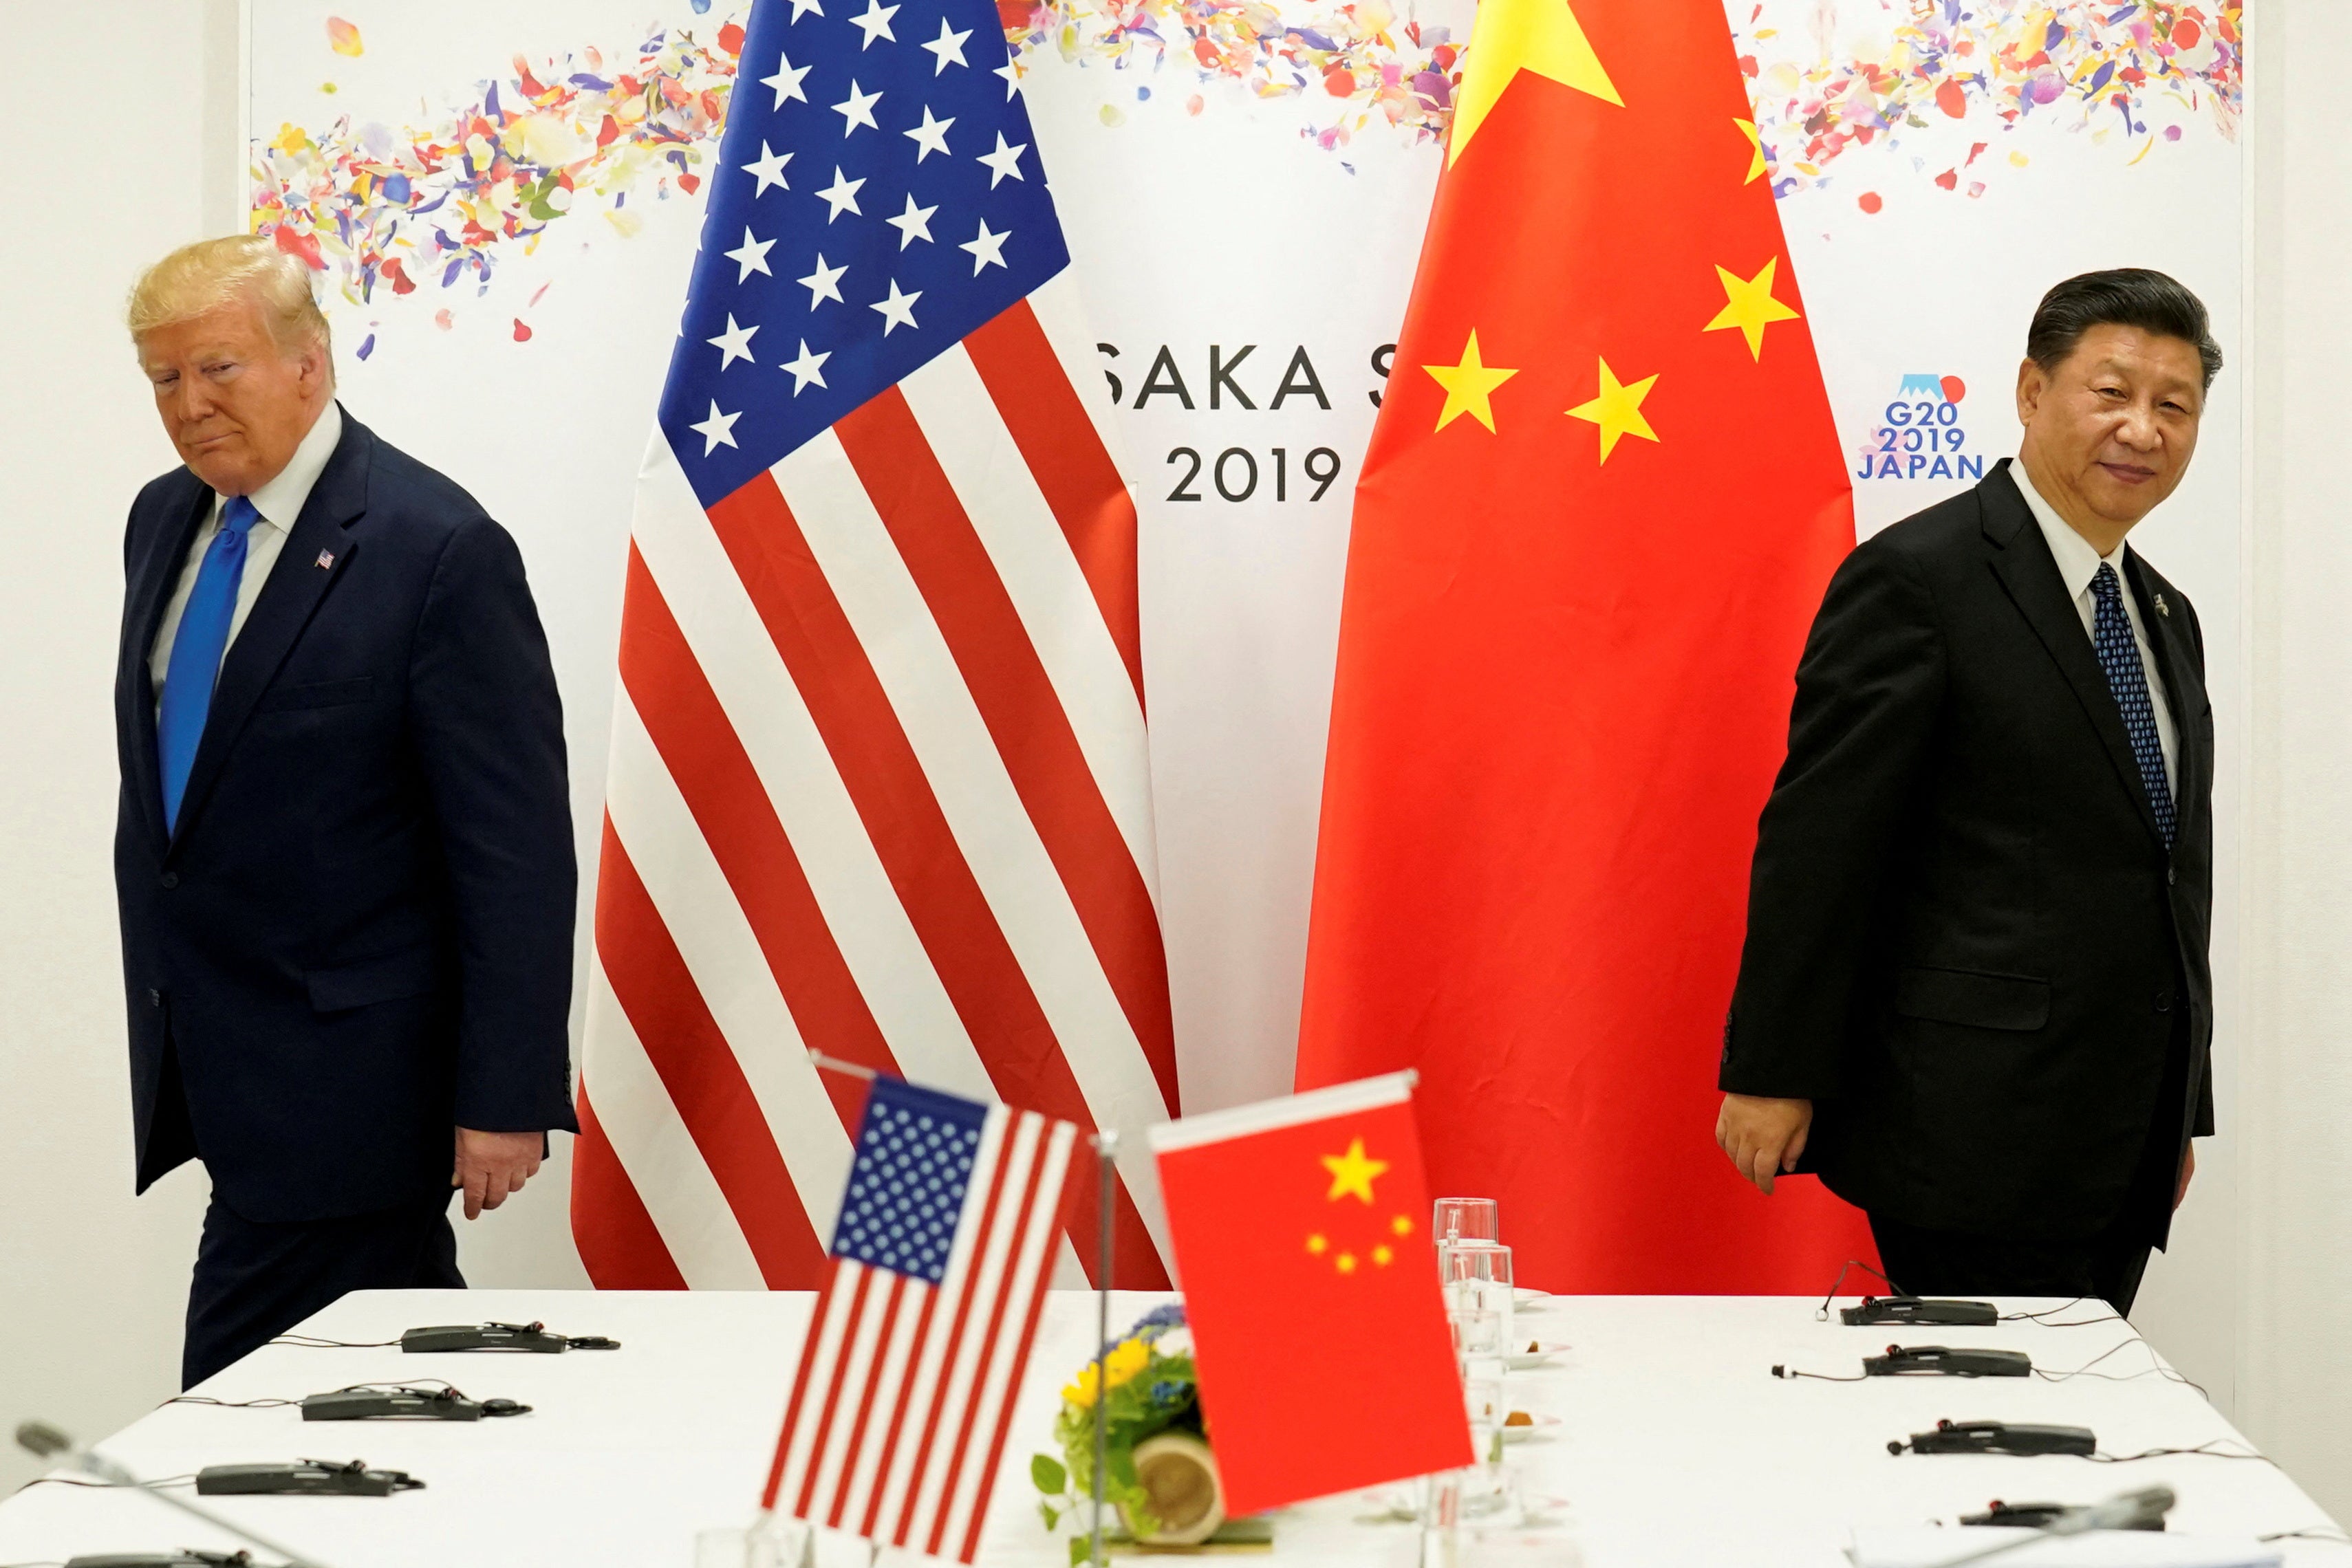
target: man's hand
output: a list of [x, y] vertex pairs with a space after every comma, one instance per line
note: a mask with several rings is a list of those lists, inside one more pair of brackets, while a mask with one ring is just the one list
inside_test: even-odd
[[465, 1190], [465, 1218], [476, 1220], [484, 1210], [498, 1208], [512, 1192], [520, 1191], [541, 1166], [546, 1135], [540, 1132], [483, 1132], [458, 1126], [455, 1135], [456, 1157], [451, 1186]]
[[1718, 1144], [1741, 1175], [1769, 1197], [1777, 1175], [1792, 1170], [1805, 1147], [1814, 1110], [1811, 1100], [1761, 1097], [1727, 1093], [1722, 1103], [1716, 1134]]
[[2186, 1148], [2178, 1181], [2174, 1207], [2176, 1210], [2182, 1205], [2194, 1173], [2196, 1164], [2193, 1141]]

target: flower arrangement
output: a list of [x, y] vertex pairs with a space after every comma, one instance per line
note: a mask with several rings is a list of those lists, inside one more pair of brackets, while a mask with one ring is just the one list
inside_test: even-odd
[[[1137, 1448], [1173, 1434], [1197, 1448], [1203, 1433], [1191, 1338], [1182, 1304], [1157, 1308], [1105, 1349], [1098, 1390], [1097, 1364], [1089, 1361], [1065, 1389], [1054, 1432], [1063, 1458], [1040, 1453], [1032, 1458], [1031, 1477], [1041, 1493], [1040, 1512], [1049, 1531], [1075, 1514], [1092, 1495], [1097, 1401], [1101, 1400], [1106, 1424], [1104, 1498], [1118, 1508], [1137, 1540], [1161, 1537], [1168, 1529], [1202, 1521], [1162, 1517], [1171, 1500], [1166, 1486], [1154, 1487], [1150, 1464], [1139, 1471]], [[1084, 1531], [1069, 1542], [1072, 1563], [1086, 1562], [1091, 1541]]]

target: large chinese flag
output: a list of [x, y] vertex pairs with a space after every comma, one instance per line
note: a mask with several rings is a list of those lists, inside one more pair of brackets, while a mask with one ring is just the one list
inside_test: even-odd
[[1428, 1228], [1431, 1210], [1407, 1074], [1400, 1073], [1162, 1124], [1150, 1130], [1194, 1345], [1203, 1413], [1230, 1514], [1244, 1516], [1311, 1498], [1465, 1466], [1473, 1460], [1467, 1413]]
[[1818, 1291], [1847, 1256], [1870, 1256], [1862, 1218], [1806, 1178], [1765, 1197], [1743, 1185], [1712, 1145], [1717, 1046], [1737, 967], [1755, 824], [1783, 750], [1794, 667], [1820, 592], [1853, 538], [1850, 488], [1721, 0], [1482, 0], [1411, 305], [1355, 504], [1321, 822], [1297, 1076], [1301, 1088], [1415, 1065], [1433, 1183], [1443, 1192], [1497, 1197], [1524, 1283], [1597, 1291]]

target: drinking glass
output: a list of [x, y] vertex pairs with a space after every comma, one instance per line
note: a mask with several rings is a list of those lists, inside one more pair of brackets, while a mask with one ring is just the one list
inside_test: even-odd
[[1498, 1205], [1496, 1199], [1478, 1197], [1439, 1197], [1433, 1203], [1432, 1239], [1441, 1247], [1453, 1240], [1499, 1240]]
[[1500, 1362], [1473, 1363], [1464, 1384], [1475, 1459], [1461, 1474], [1459, 1511], [1462, 1519], [1496, 1521], [1517, 1513], [1517, 1477], [1504, 1458], [1504, 1431], [1509, 1406]]
[[1501, 1352], [1507, 1355], [1517, 1348], [1513, 1333], [1514, 1277], [1511, 1248], [1496, 1241], [1458, 1241], [1441, 1247], [1439, 1253], [1442, 1283], [1449, 1311], [1478, 1310], [1494, 1313], [1499, 1318]]
[[1501, 1316], [1496, 1312], [1476, 1305], [1449, 1307], [1448, 1316], [1458, 1363], [1466, 1367], [1473, 1362], [1498, 1362], [1505, 1353]]

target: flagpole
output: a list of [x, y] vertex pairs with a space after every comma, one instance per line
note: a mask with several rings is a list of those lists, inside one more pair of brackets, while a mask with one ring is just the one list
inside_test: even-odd
[[1107, 1458], [1106, 1371], [1114, 1250], [1113, 1223], [1118, 1131], [1105, 1128], [1091, 1139], [1098, 1155], [1097, 1353], [1095, 1363], [1093, 1454], [1091, 1495], [1092, 1511], [1092, 1563], [1098, 1568], [1107, 1563], [1103, 1514]]

